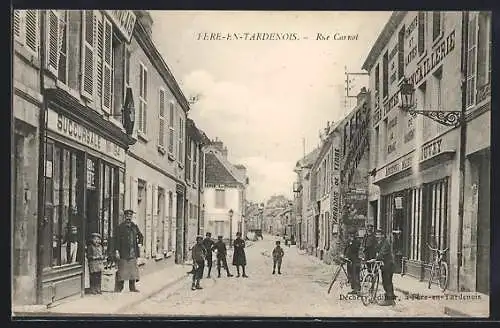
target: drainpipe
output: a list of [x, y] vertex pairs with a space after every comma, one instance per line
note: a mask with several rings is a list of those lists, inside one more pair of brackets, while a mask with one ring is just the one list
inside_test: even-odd
[[45, 94], [44, 78], [45, 62], [45, 13], [44, 9], [39, 11], [40, 27], [40, 34], [39, 53], [40, 63], [39, 78], [40, 90], [42, 94], [42, 102], [39, 115], [39, 150], [38, 173], [37, 186], [38, 190], [37, 199], [37, 236], [36, 240], [37, 244], [36, 279], [36, 292], [37, 304], [43, 304], [42, 285], [42, 281], [43, 267], [42, 262], [44, 251], [41, 241], [44, 229], [46, 223], [44, 210], [45, 208], [45, 164], [46, 160], [45, 147], [46, 121], [47, 104]]
[[468, 46], [468, 28], [469, 16], [468, 12], [464, 11], [462, 13], [462, 54], [461, 58], [462, 70], [462, 100], [460, 130], [459, 168], [459, 197], [457, 246], [457, 292], [460, 292], [460, 269], [462, 265], [463, 257], [462, 248], [463, 250], [464, 201], [465, 175], [466, 140], [467, 122], [465, 115], [466, 115], [466, 94], [467, 89], [466, 86], [467, 70], [468, 52], [467, 54]]
[[[201, 183], [200, 176], [199, 172], [201, 169], [200, 164], [201, 160], [197, 160], [198, 164], [197, 170], [199, 171], [197, 173], [198, 183], [197, 182], [198, 188], [197, 193], [198, 198], [197, 202], [198, 204], [197, 215], [198, 219], [197, 226], [197, 234], [200, 235], [201, 233], [200, 229], [201, 227]], [[202, 145], [203, 144], [199, 143], [198, 147], [198, 151], [200, 158], [202, 155], [201, 156], [202, 149]]]

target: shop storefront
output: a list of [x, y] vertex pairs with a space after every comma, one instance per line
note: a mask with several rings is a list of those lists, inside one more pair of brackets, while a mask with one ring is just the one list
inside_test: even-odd
[[67, 95], [55, 92], [47, 94], [49, 100], [48, 104], [45, 146], [45, 187], [43, 191], [45, 200], [43, 232], [38, 241], [42, 250], [38, 265], [42, 266], [41, 287], [43, 304], [51, 303], [72, 295], [83, 294], [88, 281], [85, 252], [91, 233], [96, 232], [101, 233], [104, 253], [109, 256], [113, 249], [113, 233], [123, 213], [125, 184], [124, 180], [125, 170], [125, 153], [129, 140], [126, 134], [113, 124], [105, 121], [89, 108], [84, 107]]
[[[457, 204], [452, 204], [451, 200], [457, 198], [452, 196], [452, 180], [457, 181], [455, 166], [455, 154], [452, 133], [430, 141], [421, 147], [418, 154], [413, 151], [392, 163], [376, 174], [375, 183], [380, 187], [381, 199], [381, 206], [379, 227], [385, 231], [392, 244], [396, 267], [394, 272], [401, 272], [402, 257], [407, 258], [405, 270], [407, 274], [421, 280], [428, 279], [433, 254], [429, 250], [427, 244], [440, 249], [450, 248], [450, 215], [456, 208]], [[447, 259], [449, 264], [449, 250]]]

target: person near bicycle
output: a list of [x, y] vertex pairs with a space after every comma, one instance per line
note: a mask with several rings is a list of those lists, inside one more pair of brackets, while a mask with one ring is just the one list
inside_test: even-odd
[[[363, 258], [364, 260], [368, 260], [375, 259], [377, 251], [377, 246], [378, 242], [374, 231], [374, 225], [372, 224], [368, 224], [367, 227], [367, 232], [364, 236], [362, 242], [362, 250]], [[371, 271], [371, 266], [366, 267], [370, 273]]]
[[382, 282], [385, 293], [385, 301], [379, 304], [386, 306], [395, 304], [395, 298], [393, 284], [392, 280], [394, 268], [394, 262], [391, 249], [391, 244], [386, 238], [385, 233], [380, 229], [376, 231], [376, 236], [378, 243], [377, 250], [376, 259], [383, 262], [383, 267], [381, 268], [382, 274]]
[[347, 269], [352, 290], [347, 294], [358, 294], [360, 291], [360, 280], [359, 282], [361, 265], [360, 263], [359, 252], [361, 243], [357, 238], [357, 232], [356, 228], [350, 228], [348, 231], [348, 240], [344, 252], [344, 257], [350, 260], [347, 263]]

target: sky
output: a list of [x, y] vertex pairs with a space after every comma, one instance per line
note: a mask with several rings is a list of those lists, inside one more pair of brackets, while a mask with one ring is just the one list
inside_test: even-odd
[[[351, 98], [345, 107], [345, 69], [350, 72], [362, 72], [361, 68], [372, 46], [392, 12], [305, 12], [283, 11], [279, 12], [181, 11], [150, 11], [153, 18], [153, 40], [182, 89], [186, 97], [198, 96], [198, 101], [192, 105], [189, 115], [210, 139], [219, 138], [229, 149], [228, 159], [234, 164], [246, 165], [250, 183], [247, 194], [248, 201], [263, 202], [271, 196], [281, 194], [292, 199], [292, 186], [297, 176], [293, 170], [298, 159], [320, 145], [319, 130], [326, 128], [327, 122], [339, 121], [354, 104]], [[355, 95], [363, 85], [367, 87], [368, 77], [356, 77], [349, 95]], [[334, 40], [335, 35], [357, 35], [357, 40]], [[274, 40], [258, 40], [254, 33], [266, 33], [269, 39], [274, 32]], [[211, 33], [220, 33], [219, 39], [209, 40]], [[229, 33], [233, 36], [231, 40], [221, 38]], [[318, 32], [323, 37], [318, 41]], [[278, 33], [283, 40], [278, 40]]]

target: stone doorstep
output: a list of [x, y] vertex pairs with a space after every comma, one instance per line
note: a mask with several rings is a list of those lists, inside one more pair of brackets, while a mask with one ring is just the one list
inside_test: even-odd
[[28, 307], [17, 307], [13, 309], [13, 313], [26, 314], [36, 314], [40, 315], [61, 314], [106, 314], [119, 312], [124, 308], [130, 307], [150, 297], [161, 290], [183, 279], [186, 275], [186, 267], [181, 265], [175, 265], [175, 266], [154, 272], [144, 276], [139, 283], [138, 288], [142, 291], [139, 293], [129, 293], [127, 283], [122, 293], [105, 292], [101, 295], [87, 295], [82, 298], [68, 298], [68, 301], [49, 308], [44, 305], [40, 305]]

